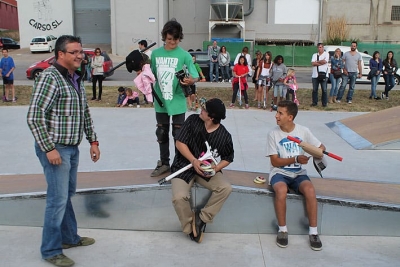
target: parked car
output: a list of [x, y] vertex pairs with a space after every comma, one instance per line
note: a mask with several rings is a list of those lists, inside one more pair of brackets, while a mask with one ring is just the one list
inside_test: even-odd
[[[46, 59], [35, 63], [30, 66], [26, 71], [26, 77], [29, 79], [35, 79], [40, 75], [42, 71], [51, 66], [55, 61], [55, 56]], [[111, 59], [105, 51], [102, 51], [102, 56], [103, 56], [105, 60], [103, 64], [103, 68], [105, 72], [106, 72], [113, 68], [113, 63]], [[92, 57], [95, 55], [94, 52], [95, 49], [86, 49], [85, 47], [84, 52], [89, 56], [87, 57]], [[112, 75], [113, 75], [113, 71], [106, 76], [108, 77]]]
[[[367, 78], [369, 71], [370, 73], [369, 62], [372, 57], [371, 55], [363, 53], [364, 52], [359, 52], [362, 58], [362, 77], [356, 80], [358, 82], [365, 82], [370, 83], [370, 79], [369, 81]], [[338, 48], [342, 51], [342, 55], [343, 57], [343, 53], [350, 51], [351, 51], [351, 48], [347, 46], [325, 46], [324, 48], [326, 52], [328, 52], [330, 56], [330, 58], [334, 55], [334, 51]], [[382, 74], [379, 80], [379, 83], [384, 83], [384, 80]], [[394, 75], [397, 76], [396, 84], [398, 84], [399, 78], [398, 74]], [[330, 59], [329, 61], [329, 71], [330, 69]], [[381, 53], [381, 57], [383, 61], [382, 55]]]
[[20, 49], [20, 44], [11, 38], [7, 37], [0, 37], [0, 49], [6, 48], [7, 49]]
[[56, 37], [52, 35], [46, 35], [44, 36], [40, 36], [34, 37], [30, 43], [30, 50], [32, 53], [37, 52], [47, 52], [51, 53], [54, 50], [57, 37]]

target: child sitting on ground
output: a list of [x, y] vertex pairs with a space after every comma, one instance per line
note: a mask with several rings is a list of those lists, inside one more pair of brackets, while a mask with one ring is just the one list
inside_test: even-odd
[[139, 95], [137, 92], [131, 90], [133, 89], [130, 88], [126, 88], [125, 90], [126, 96], [122, 103], [120, 107], [122, 107], [128, 105], [129, 107], [133, 107], [134, 102], [135, 103], [137, 104], [137, 108], [140, 108]]
[[119, 87], [118, 90], [119, 96], [118, 94], [117, 103], [116, 107], [120, 107], [121, 106], [123, 102], [126, 97], [125, 88], [123, 87]]
[[291, 99], [293, 102], [295, 98], [294, 95], [295, 91], [294, 93], [295, 86], [297, 86], [296, 76], [295, 75], [295, 71], [293, 68], [289, 68], [287, 72], [287, 76], [285, 78], [283, 83], [287, 86], [286, 100], [289, 100], [289, 95], [292, 95]]

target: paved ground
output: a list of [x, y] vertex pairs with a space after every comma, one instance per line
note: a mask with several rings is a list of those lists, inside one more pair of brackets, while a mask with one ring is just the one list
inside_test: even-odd
[[[189, 264], [193, 266], [289, 266], [376, 266], [380, 265], [397, 266], [399, 261], [400, 238], [378, 237], [336, 237], [322, 236], [324, 247], [323, 252], [314, 252], [309, 249], [307, 243], [307, 236], [290, 236], [290, 246], [286, 249], [279, 249], [274, 243], [275, 235], [246, 235], [208, 234], [201, 245], [191, 242], [181, 233], [113, 231], [82, 229], [81, 234], [95, 237], [98, 241], [93, 247], [74, 249], [64, 252], [77, 262], [76, 266], [185, 266]], [[150, 109], [105, 109], [97, 108], [92, 110], [97, 132], [99, 134], [102, 157], [98, 164], [93, 164], [86, 153], [88, 146], [85, 142], [81, 145], [81, 158], [80, 171], [91, 171], [150, 168], [154, 167], [157, 156], [157, 146], [154, 135], [154, 112]], [[329, 166], [324, 175], [333, 178], [398, 183], [397, 179], [399, 151], [359, 151], [355, 150], [325, 126], [324, 123], [358, 115], [354, 113], [300, 112], [297, 121], [313, 130], [316, 134], [331, 151], [344, 157], [344, 162], [329, 160]], [[233, 135], [236, 153], [235, 162], [228, 168], [237, 170], [258, 171], [268, 171], [268, 161], [265, 157], [265, 133], [275, 125], [274, 114], [268, 111], [228, 109], [227, 118], [224, 123]], [[6, 126], [0, 128], [0, 134], [4, 137], [0, 141], [0, 159], [2, 163], [1, 174], [41, 173], [41, 168], [33, 152], [33, 140], [25, 123], [26, 107], [0, 107], [0, 124]], [[0, 266], [49, 266], [40, 259], [39, 249], [41, 228], [0, 226]], [[312, 167], [308, 166], [310, 174], [317, 175]], [[377, 165], [380, 173], [375, 172]]]
[[[196, 244], [188, 240], [183, 234], [175, 232], [145, 232], [86, 229], [80, 229], [80, 235], [96, 237], [97, 243], [91, 247], [70, 249], [64, 253], [77, 261], [76, 266], [229, 266], [237, 267], [254, 266], [398, 266], [400, 261], [400, 238], [355, 236], [321, 236], [324, 246], [322, 252], [314, 252], [308, 247], [307, 236], [290, 236], [290, 246], [284, 250], [279, 248], [274, 244], [275, 235], [206, 234], [202, 244]], [[150, 109], [142, 109], [92, 108], [93, 117], [100, 142], [101, 160], [95, 164], [90, 161], [88, 153], [88, 144], [84, 141], [81, 146], [81, 161], [79, 171], [94, 171], [144, 169], [154, 168], [158, 155], [154, 132], [155, 128], [154, 110]], [[329, 166], [323, 173], [329, 178], [398, 183], [400, 150], [355, 150], [327, 127], [325, 123], [359, 115], [355, 113], [329, 112], [300, 112], [296, 121], [310, 128], [329, 150], [343, 157], [343, 162], [328, 159]], [[261, 110], [247, 110], [229, 109], [224, 124], [232, 134], [235, 148], [235, 161], [228, 168], [233, 170], [256, 171], [268, 172], [269, 164], [265, 154], [266, 133], [275, 126], [274, 113]], [[25, 121], [27, 107], [0, 107], [0, 150], [1, 174], [42, 173], [42, 171], [33, 150], [33, 140]], [[41, 236], [41, 228], [0, 226], [0, 266], [8, 267], [27, 266], [51, 266], [40, 260], [39, 248]], [[310, 175], [317, 176], [316, 172], [311, 165], [307, 167]]]

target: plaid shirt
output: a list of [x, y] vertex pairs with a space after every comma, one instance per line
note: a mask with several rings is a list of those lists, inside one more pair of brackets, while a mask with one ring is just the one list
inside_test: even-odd
[[89, 142], [97, 141], [97, 137], [94, 128], [87, 102], [86, 93], [78, 70], [74, 78], [78, 77], [76, 81], [78, 88], [75, 88], [71, 79], [68, 75], [68, 70], [55, 62], [54, 65], [46, 69], [34, 83], [32, 96], [27, 116], [27, 123], [36, 141], [39, 145], [42, 151], [47, 152], [55, 149], [55, 144], [72, 145], [79, 145], [82, 139], [84, 131]]

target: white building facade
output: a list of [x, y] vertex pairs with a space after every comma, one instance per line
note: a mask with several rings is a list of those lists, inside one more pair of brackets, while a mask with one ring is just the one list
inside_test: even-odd
[[18, 2], [18, 11], [21, 47], [28, 47], [33, 36], [49, 34], [56, 36], [64, 34], [73, 34], [81, 37], [84, 44], [107, 44], [111, 46], [112, 53], [118, 55], [127, 55], [132, 49], [136, 49], [138, 41], [145, 38], [149, 43], [156, 42], [158, 47], [162, 44], [160, 34], [164, 23], [171, 18], [175, 18], [184, 26], [184, 38], [180, 46], [186, 49], [202, 49], [202, 43], [213, 38], [242, 38], [253, 43], [284, 44], [294, 43], [307, 45], [316, 43], [324, 40], [326, 24], [331, 17], [345, 17], [350, 27], [349, 38], [365, 41], [384, 41], [397, 42], [397, 37], [400, 33], [400, 0], [355, 0], [349, 1], [337, 0], [181, 0], [65, 0], [24, 0]]

